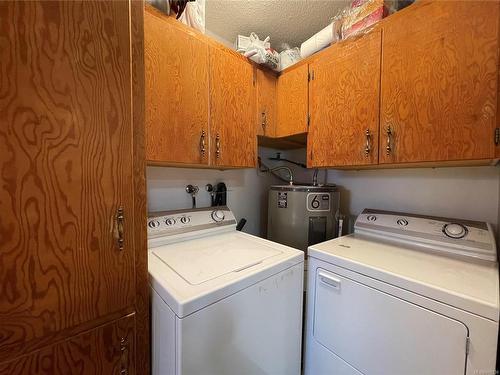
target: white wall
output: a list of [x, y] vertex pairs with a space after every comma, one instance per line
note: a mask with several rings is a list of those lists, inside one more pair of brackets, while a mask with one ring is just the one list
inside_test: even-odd
[[[375, 208], [398, 211], [491, 222], [496, 229], [500, 220], [500, 167], [456, 167], [454, 168], [424, 168], [350, 171], [330, 170], [326, 172], [326, 182], [338, 184], [341, 192], [341, 209], [344, 214], [357, 215], [365, 208]], [[191, 200], [184, 190], [187, 184], [199, 185], [198, 201], [200, 206], [209, 206], [209, 196], [204, 190], [205, 184], [210, 183], [225, 182], [228, 188], [228, 204], [238, 218], [247, 218], [245, 231], [258, 235], [265, 235], [267, 223], [267, 199], [268, 189], [271, 184], [283, 183], [265, 173], [261, 173], [254, 169], [218, 171], [220, 170], [147, 167], [148, 187], [148, 207], [150, 211], [190, 208]], [[311, 182], [311, 171], [281, 163], [294, 169], [297, 182]], [[294, 151], [282, 152], [282, 156], [303, 162], [305, 158], [304, 149]], [[265, 163], [271, 166], [277, 165], [266, 158], [275, 155], [276, 150], [260, 148], [259, 153]], [[325, 171], [319, 171], [319, 181], [324, 183]]]
[[[197, 196], [197, 207], [210, 207], [210, 195], [204, 190], [207, 183], [214, 185], [219, 182], [224, 182], [228, 188], [227, 201], [228, 206], [232, 209], [237, 219], [246, 218], [247, 222], [243, 231], [257, 235], [265, 235], [267, 222], [267, 202], [268, 186], [278, 183], [278, 180], [266, 173], [261, 173], [256, 169], [224, 170], [176, 168], [156, 167], [147, 167], [147, 176], [148, 208], [150, 212], [156, 211], [191, 208], [191, 197], [184, 191], [187, 184], [197, 185], [200, 190]], [[265, 157], [272, 154], [274, 150], [261, 149], [259, 153]]]
[[355, 215], [359, 214], [363, 208], [374, 208], [439, 216], [491, 222], [496, 228], [499, 222], [500, 184], [500, 167], [461, 167], [459, 168], [431, 168], [351, 171], [328, 170], [327, 181], [339, 185], [341, 190], [341, 208], [343, 212]]

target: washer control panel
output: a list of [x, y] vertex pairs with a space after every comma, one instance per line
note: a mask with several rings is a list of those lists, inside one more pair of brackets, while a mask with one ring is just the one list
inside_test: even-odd
[[497, 262], [495, 236], [489, 223], [466, 220], [452, 219], [370, 209], [365, 209], [358, 217], [355, 224], [355, 233], [375, 236], [379, 238], [401, 242], [414, 247], [418, 247], [451, 255], [465, 256], [480, 260]]
[[171, 211], [154, 213], [150, 214], [147, 222], [148, 238], [171, 235], [176, 234], [219, 227], [222, 225], [236, 225], [236, 220], [232, 212], [225, 206], [219, 207], [212, 207], [200, 209], [184, 210]]

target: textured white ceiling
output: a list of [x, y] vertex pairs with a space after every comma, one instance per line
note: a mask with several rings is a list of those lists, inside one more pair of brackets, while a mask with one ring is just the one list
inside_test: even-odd
[[329, 24], [331, 18], [341, 9], [348, 4], [351, 0], [206, 0], [206, 33], [228, 44], [233, 45], [238, 34], [247, 35], [254, 31], [262, 39], [270, 35], [271, 46], [280, 52], [282, 43], [287, 43], [292, 47], [297, 46], [314, 34]]

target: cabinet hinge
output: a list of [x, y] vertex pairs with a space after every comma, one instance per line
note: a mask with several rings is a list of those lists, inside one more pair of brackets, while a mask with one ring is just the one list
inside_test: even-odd
[[470, 338], [468, 335], [466, 338], [466, 345], [465, 349], [466, 351], [466, 355], [468, 355], [470, 350]]
[[494, 138], [494, 142], [497, 147], [500, 143], [500, 128], [497, 127], [495, 130]]
[[312, 72], [308, 71], [308, 74], [307, 77], [309, 83], [311, 80], [311, 73]]
[[308, 113], [307, 118], [307, 126], [309, 129], [311, 117], [310, 113]]

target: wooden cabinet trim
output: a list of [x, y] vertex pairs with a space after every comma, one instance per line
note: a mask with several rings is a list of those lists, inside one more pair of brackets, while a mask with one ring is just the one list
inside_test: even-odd
[[150, 329], [150, 297], [149, 274], [147, 260], [147, 209], [146, 186], [145, 127], [144, 121], [145, 105], [145, 89], [144, 50], [144, 7], [142, 1], [131, 1], [130, 5], [131, 17], [132, 90], [131, 94], [132, 104], [133, 146], [133, 175], [134, 195], [133, 222], [135, 255], [135, 287], [136, 291], [135, 306], [135, 362], [137, 374], [150, 374], [151, 354]]

